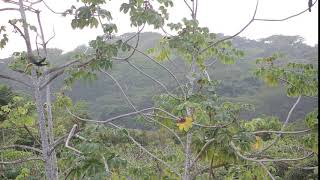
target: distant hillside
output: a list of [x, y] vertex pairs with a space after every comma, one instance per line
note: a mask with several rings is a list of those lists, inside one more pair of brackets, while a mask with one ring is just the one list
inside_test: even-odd
[[[318, 52], [317, 47], [312, 47], [304, 44], [301, 38], [297, 36], [287, 36], [275, 35], [258, 41], [237, 37], [232, 40], [234, 46], [245, 52], [245, 57], [241, 59], [234, 65], [225, 65], [217, 63], [209, 69], [209, 73], [212, 79], [223, 80], [218, 94], [228, 97], [232, 101], [238, 101], [252, 103], [258, 107], [254, 113], [242, 114], [243, 118], [252, 118], [260, 114], [277, 115], [283, 120], [288, 112], [289, 107], [293, 103], [294, 99], [287, 98], [281, 88], [274, 89], [266, 88], [264, 84], [252, 76], [251, 71], [254, 67], [254, 60], [259, 57], [266, 57], [271, 55], [277, 51], [286, 55], [282, 60], [284, 62], [294, 62], [311, 63], [317, 65], [318, 61]], [[95, 117], [108, 117], [131, 110], [115, 85], [109, 78], [99, 74], [98, 80], [90, 83], [80, 82], [75, 84], [71, 96], [75, 100], [87, 100]], [[117, 78], [137, 107], [141, 108], [152, 105], [152, 96], [162, 91], [161, 87], [155, 84], [149, 79], [143, 76], [124, 62], [114, 62], [114, 68], [111, 70], [113, 75]], [[174, 88], [176, 84], [166, 72], [144, 57], [139, 54], [135, 54], [130, 61], [154, 77], [160, 80], [170, 88]], [[57, 49], [50, 49], [48, 59], [55, 65], [69, 61], [76, 52], [84, 51], [85, 46], [80, 46], [73, 51], [63, 54], [61, 50]], [[317, 106], [317, 99], [304, 98], [293, 115], [293, 119], [301, 118], [304, 114]], [[161, 38], [161, 35], [156, 33], [142, 33], [139, 48], [144, 51], [154, 46], [157, 41]], [[185, 79], [183, 72], [184, 62], [178, 59], [174, 59], [173, 62], [167, 62], [163, 64], [176, 73], [178, 78], [183, 82]], [[7, 69], [6, 64], [0, 64], [0, 73], [12, 76], [18, 76], [18, 74]], [[9, 83], [14, 89], [27, 91], [27, 89], [16, 84], [0, 79], [0, 83]], [[62, 83], [62, 77], [54, 86], [55, 90], [60, 87]], [[11, 59], [5, 59], [1, 61], [8, 63]], [[121, 36], [130, 36], [129, 32]], [[21, 78], [27, 80], [25, 77], [19, 76]]]

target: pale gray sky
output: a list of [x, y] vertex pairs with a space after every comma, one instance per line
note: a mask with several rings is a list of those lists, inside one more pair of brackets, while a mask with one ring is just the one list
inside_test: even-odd
[[[239, 31], [251, 18], [256, 4], [256, 0], [199, 0], [199, 9], [198, 18], [202, 26], [207, 26], [212, 32], [219, 33], [223, 33], [227, 35], [231, 35]], [[305, 38], [306, 43], [313, 46], [318, 43], [318, 3], [316, 3], [311, 12], [307, 12], [299, 16], [284, 22], [262, 22], [256, 21], [251, 24], [240, 36], [252, 39], [258, 39], [267, 37], [274, 34], [293, 35], [299, 35]], [[42, 5], [38, 6], [42, 11], [42, 20], [46, 37], [50, 37], [53, 33], [53, 27], [57, 36], [50, 42], [48, 46], [62, 49], [69, 52], [79, 45], [87, 43], [101, 33], [101, 29], [94, 29], [86, 28], [83, 30], [73, 30], [70, 25], [71, 17], [66, 18], [52, 13]], [[283, 18], [306, 9], [308, 0], [260, 0], [256, 18], [265, 18], [274, 19]], [[120, 14], [118, 11], [122, 2], [126, 2], [126, 0], [114, 0], [107, 3], [106, 8], [112, 11], [114, 19], [113, 22], [117, 24], [120, 34], [127, 32], [137, 31], [130, 27], [130, 23], [128, 15]], [[0, 58], [4, 58], [10, 56], [13, 52], [25, 50], [25, 45], [22, 38], [17, 34], [10, 33], [9, 42], [5, 49], [0, 50]], [[178, 22], [184, 17], [191, 16], [182, 0], [173, 0], [175, 6], [169, 10], [171, 22]], [[62, 11], [69, 8], [76, 0], [46, 0], [47, 4], [57, 11]], [[19, 18], [19, 13], [14, 11], [6, 12], [1, 11], [0, 14], [0, 25], [8, 25], [8, 20], [14, 18]], [[36, 25], [36, 16], [28, 13], [28, 21]], [[9, 7], [6, 3], [0, 2], [0, 8]], [[143, 31], [152, 31], [152, 27], [148, 27]], [[13, 30], [10, 26], [8, 33]], [[32, 38], [35, 39], [34, 35]]]

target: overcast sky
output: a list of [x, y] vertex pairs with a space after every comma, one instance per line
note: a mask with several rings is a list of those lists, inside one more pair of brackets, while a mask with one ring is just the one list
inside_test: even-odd
[[[198, 17], [201, 26], [207, 26], [212, 32], [219, 33], [223, 33], [227, 35], [231, 35], [239, 31], [251, 18], [255, 8], [256, 0], [199, 0], [199, 8]], [[290, 35], [298, 35], [303, 37], [306, 43], [313, 46], [318, 43], [318, 3], [316, 3], [311, 12], [307, 12], [299, 16], [284, 22], [266, 22], [256, 21], [251, 24], [240, 36], [252, 39], [258, 39], [267, 37], [275, 34]], [[71, 17], [67, 18], [52, 13], [42, 5], [39, 5], [38, 8], [42, 10], [42, 20], [46, 38], [48, 38], [53, 35], [53, 28], [57, 36], [50, 42], [48, 46], [63, 49], [65, 52], [70, 51], [82, 44], [86, 44], [97, 36], [102, 33], [101, 29], [93, 29], [87, 28], [83, 30], [73, 30], [70, 25]], [[301, 11], [307, 8], [308, 0], [260, 0], [256, 18], [261, 18], [276, 19], [283, 18]], [[114, 18], [113, 23], [117, 24], [119, 31], [118, 35], [127, 32], [137, 31], [130, 27], [129, 16], [118, 12], [120, 7], [121, 2], [126, 2], [129, 0], [113, 0], [107, 3], [106, 8], [112, 12]], [[10, 33], [8, 45], [4, 49], [0, 50], [0, 58], [4, 58], [10, 56], [13, 52], [25, 50], [25, 45], [21, 36], [17, 34]], [[184, 17], [190, 17], [188, 10], [182, 0], [173, 0], [175, 6], [169, 10], [170, 16], [169, 22], [178, 22]], [[77, 0], [46, 0], [47, 4], [53, 9], [61, 12], [70, 7]], [[14, 11], [6, 12], [0, 11], [0, 25], [8, 25], [8, 20], [14, 18], [19, 18], [19, 13]], [[36, 16], [28, 13], [28, 21], [36, 25]], [[0, 0], [0, 8], [11, 7], [4, 3]], [[144, 31], [152, 31], [152, 27], [147, 27]], [[12, 32], [12, 28], [10, 27], [8, 32]], [[36, 40], [33, 35], [32, 39]]]

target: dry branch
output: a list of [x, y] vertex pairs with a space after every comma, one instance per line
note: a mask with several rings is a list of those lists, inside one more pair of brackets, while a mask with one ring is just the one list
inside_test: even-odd
[[7, 165], [18, 164], [30, 161], [39, 160], [44, 161], [43, 158], [39, 157], [31, 157], [29, 158], [19, 159], [11, 161], [0, 161], [0, 164]]
[[65, 143], [65, 147], [66, 147], [78, 153], [78, 154], [82, 154], [82, 152], [70, 146], [69, 143], [72, 138], [73, 137], [77, 127], [77, 124], [74, 124], [71, 130], [70, 131], [70, 132]]

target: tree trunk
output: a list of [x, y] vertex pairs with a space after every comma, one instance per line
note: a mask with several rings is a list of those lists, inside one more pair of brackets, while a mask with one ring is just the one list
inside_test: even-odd
[[[46, 88], [46, 99], [47, 109], [47, 113], [48, 129], [49, 143], [52, 144], [54, 143], [54, 134], [53, 127], [54, 129], [53, 122], [52, 110], [51, 99], [51, 88], [49, 83]], [[52, 163], [53, 172], [55, 175], [56, 179], [58, 179], [58, 168], [57, 163], [56, 152], [57, 151], [53, 150], [50, 155], [50, 158], [53, 164]], [[49, 75], [48, 78], [46, 79], [49, 79]]]
[[[190, 164], [192, 156], [191, 152], [192, 136], [192, 132], [189, 131], [187, 134], [186, 142], [185, 147], [185, 160], [184, 169], [183, 180], [190, 180]], [[194, 55], [192, 58], [191, 71], [191, 75], [196, 72], [196, 59]], [[190, 117], [192, 117], [192, 112], [190, 108], [186, 108], [187, 115]], [[191, 87], [192, 93], [194, 90], [194, 80], [190, 80]]]
[[183, 180], [190, 180], [190, 169], [191, 153], [191, 147], [192, 137], [192, 133], [190, 132], [187, 133], [187, 138], [185, 146], [185, 162], [184, 171]]
[[57, 180], [57, 178], [54, 167], [53, 167], [55, 163], [54, 164], [53, 160], [49, 154], [50, 152], [49, 140], [48, 135], [46, 124], [46, 123], [42, 101], [40, 89], [40, 82], [37, 76], [36, 71], [35, 69], [32, 69], [32, 74], [34, 89], [34, 96], [36, 104], [36, 107], [38, 115], [38, 120], [39, 130], [41, 142], [43, 156], [45, 163], [45, 173], [48, 180]]
[[[57, 177], [55, 172], [53, 159], [49, 156], [50, 151], [49, 140], [49, 135], [47, 131], [46, 122], [40, 89], [40, 81], [36, 72], [36, 70], [34, 66], [31, 71], [33, 85], [34, 91], [34, 97], [37, 111], [38, 115], [38, 119], [39, 131], [41, 142], [43, 158], [45, 162], [45, 173], [48, 180], [57, 180]], [[32, 60], [35, 60], [33, 55], [32, 50], [28, 28], [28, 25], [24, 7], [23, 0], [19, 0], [19, 9], [21, 16], [25, 42], [27, 49], [27, 53], [29, 62], [32, 63]]]

